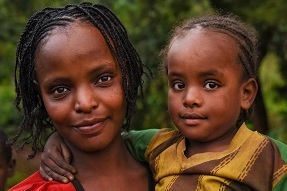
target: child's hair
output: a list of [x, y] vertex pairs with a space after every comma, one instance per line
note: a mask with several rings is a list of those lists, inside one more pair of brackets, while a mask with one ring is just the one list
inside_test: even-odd
[[10, 144], [8, 144], [8, 137], [6, 133], [1, 129], [0, 130], [0, 156], [3, 157], [1, 156], [5, 157], [7, 164], [12, 160], [12, 149]]
[[[250, 78], [257, 79], [258, 59], [258, 43], [257, 34], [256, 30], [248, 26], [244, 23], [236, 16], [231, 14], [223, 15], [216, 14], [214, 15], [203, 16], [198, 18], [193, 18], [184, 22], [175, 28], [172, 34], [166, 47], [160, 52], [162, 59], [161, 67], [166, 73], [168, 72], [167, 61], [167, 55], [170, 47], [173, 41], [177, 37], [187, 35], [187, 32], [193, 29], [199, 29], [201, 30], [215, 32], [227, 35], [229, 37], [234, 40], [238, 47], [238, 62], [241, 66], [242, 70], [242, 80], [246, 80]], [[254, 106], [252, 105], [248, 111], [241, 111], [240, 116], [237, 122], [237, 128], [245, 121], [250, 118]]]
[[[131, 117], [135, 114], [136, 108], [136, 101], [139, 94], [143, 95], [142, 87], [143, 83], [142, 75], [144, 74], [144, 66], [148, 69], [142, 62], [138, 54], [129, 39], [126, 29], [114, 13], [105, 6], [98, 4], [93, 4], [85, 2], [78, 5], [68, 5], [64, 7], [56, 8], [46, 8], [32, 15], [27, 24], [23, 32], [18, 45], [16, 57], [15, 78], [16, 94], [17, 92], [16, 103], [16, 107], [20, 110], [21, 101], [24, 112], [24, 117], [19, 131], [14, 138], [14, 142], [18, 139], [22, 131], [28, 130], [31, 135], [21, 140], [25, 142], [22, 146], [28, 143], [28, 139], [33, 138], [33, 143], [32, 148], [34, 152], [31, 158], [35, 155], [38, 149], [43, 147], [41, 143], [41, 137], [47, 128], [52, 129], [52, 125], [50, 121], [41, 98], [33, 85], [33, 81], [35, 78], [35, 54], [42, 40], [51, 34], [52, 30], [58, 27], [64, 27], [76, 21], [92, 23], [97, 28], [98, 28], [105, 39], [114, 57], [117, 61], [121, 69], [122, 75], [122, 84], [127, 104], [127, 108], [125, 128], [129, 129]], [[36, 126], [33, 131], [32, 126]]]

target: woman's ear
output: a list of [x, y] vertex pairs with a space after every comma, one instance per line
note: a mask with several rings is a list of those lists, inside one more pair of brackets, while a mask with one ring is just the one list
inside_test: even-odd
[[244, 110], [248, 110], [250, 108], [254, 101], [258, 90], [258, 85], [255, 79], [254, 78], [250, 78], [241, 85], [241, 108]]
[[38, 93], [39, 95], [40, 93], [40, 88], [38, 83], [37, 80], [33, 80], [33, 84], [35, 89]]

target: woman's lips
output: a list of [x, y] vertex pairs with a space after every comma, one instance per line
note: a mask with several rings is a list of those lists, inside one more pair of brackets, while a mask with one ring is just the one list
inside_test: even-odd
[[76, 125], [72, 126], [77, 129], [77, 131], [81, 133], [81, 134], [88, 135], [98, 134], [104, 126], [107, 120], [106, 118], [102, 118], [100, 119], [86, 120], [81, 122]]

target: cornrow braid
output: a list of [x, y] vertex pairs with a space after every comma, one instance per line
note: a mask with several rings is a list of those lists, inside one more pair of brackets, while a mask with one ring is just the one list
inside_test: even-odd
[[[257, 79], [258, 61], [258, 45], [257, 32], [252, 28], [243, 23], [237, 16], [231, 14], [225, 15], [218, 15], [210, 15], [197, 18], [193, 18], [184, 22], [180, 25], [175, 28], [171, 36], [167, 45], [160, 53], [163, 60], [161, 64], [161, 68], [167, 73], [168, 72], [167, 61], [167, 55], [172, 42], [177, 37], [186, 35], [188, 31], [196, 28], [202, 30], [216, 32], [227, 35], [229, 37], [234, 40], [237, 45], [239, 50], [238, 55], [238, 59], [242, 69], [242, 80], [245, 80], [251, 78]], [[237, 127], [238, 127], [251, 116], [254, 106], [253, 104], [247, 112], [242, 110], [239, 118], [237, 122]]]
[[[21, 147], [32, 142], [33, 154], [28, 157], [30, 158], [34, 157], [37, 151], [43, 149], [41, 142], [41, 138], [48, 129], [54, 129], [48, 116], [41, 98], [37, 92], [33, 84], [35, 77], [34, 71], [35, 63], [35, 54], [42, 41], [51, 34], [52, 30], [58, 27], [64, 27], [75, 21], [88, 22], [94, 25], [100, 31], [107, 43], [113, 55], [117, 61], [121, 69], [122, 75], [122, 84], [127, 102], [127, 108], [125, 128], [128, 130], [130, 126], [130, 121], [136, 110], [136, 101], [139, 95], [143, 96], [143, 82], [142, 78], [143, 74], [150, 74], [150, 70], [143, 64], [138, 54], [130, 41], [126, 30], [122, 23], [112, 11], [106, 7], [100, 4], [94, 4], [85, 2], [78, 5], [67, 5], [64, 7], [54, 8], [48, 7], [32, 15], [26, 25], [22, 34], [17, 48], [15, 72], [15, 84], [17, 96], [15, 100], [16, 106], [20, 111], [21, 102], [24, 112], [24, 118], [16, 135], [13, 140], [13, 142], [19, 141], [23, 143]], [[27, 136], [20, 140], [18, 139], [25, 132], [30, 132]], [[144, 68], [148, 69], [148, 73], [144, 73]]]

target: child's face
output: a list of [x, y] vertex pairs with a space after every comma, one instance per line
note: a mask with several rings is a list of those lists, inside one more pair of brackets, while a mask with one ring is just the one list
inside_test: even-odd
[[231, 138], [236, 130], [236, 123], [239, 116], [242, 105], [243, 85], [241, 78], [242, 71], [237, 61], [237, 57], [238, 51], [235, 42], [225, 35], [213, 32], [205, 32], [202, 30], [193, 29], [183, 36], [176, 37], [172, 43], [168, 55], [168, 80], [169, 84], [168, 97], [168, 103], [169, 113], [174, 123], [187, 139], [193, 142], [201, 142], [224, 141]]
[[127, 104], [123, 92], [120, 67], [115, 60], [105, 40], [97, 28], [89, 24], [72, 23], [66, 28], [60, 28], [53, 30], [52, 34], [44, 39], [38, 49], [36, 57], [36, 74], [37, 78], [35, 83], [39, 90], [48, 114], [56, 128], [70, 146], [89, 152], [101, 150], [108, 146], [116, 137], [120, 137], [120, 131], [125, 117]]

